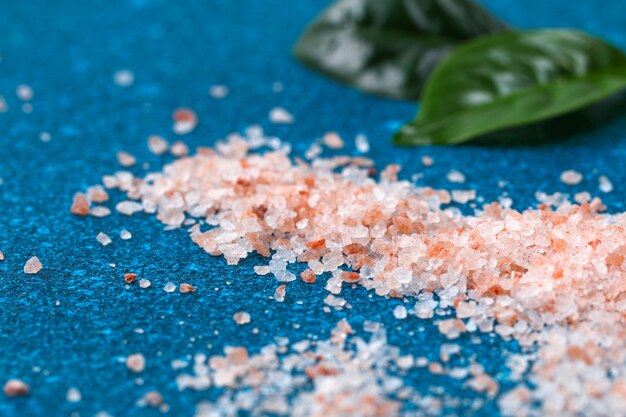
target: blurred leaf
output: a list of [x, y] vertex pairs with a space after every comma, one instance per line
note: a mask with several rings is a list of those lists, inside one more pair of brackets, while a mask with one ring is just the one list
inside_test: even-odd
[[476, 37], [506, 30], [506, 26], [471, 0], [340, 0], [319, 16], [305, 32], [296, 45], [295, 54], [304, 64], [333, 78], [371, 93], [406, 99], [418, 99], [425, 81], [433, 69], [459, 44]]
[[[458, 48], [434, 72], [425, 89], [421, 111], [416, 120], [406, 125], [395, 135], [394, 142], [399, 145], [458, 144], [486, 134], [539, 122], [585, 108], [626, 88], [626, 54], [601, 40], [574, 30], [543, 30], [501, 34], [476, 40]], [[516, 141], [516, 136], [509, 136], [508, 141]]]

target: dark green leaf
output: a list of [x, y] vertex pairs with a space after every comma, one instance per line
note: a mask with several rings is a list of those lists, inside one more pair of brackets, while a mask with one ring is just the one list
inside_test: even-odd
[[422, 109], [416, 120], [406, 125], [396, 134], [395, 143], [400, 145], [457, 144], [482, 135], [545, 120], [575, 111], [613, 95], [626, 87], [626, 54], [601, 40], [574, 30], [544, 30], [502, 34], [473, 41], [455, 50], [434, 72], [425, 89], [422, 102]]
[[441, 60], [454, 48], [461, 43], [478, 36], [504, 31], [507, 27], [471, 0], [339, 0], [312, 23], [296, 45], [295, 54], [305, 64], [333, 78], [371, 93], [406, 99], [417, 99], [428, 76]]

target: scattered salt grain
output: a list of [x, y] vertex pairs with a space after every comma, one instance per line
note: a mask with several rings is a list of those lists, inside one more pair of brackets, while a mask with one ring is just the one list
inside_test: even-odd
[[271, 268], [268, 266], [254, 266], [254, 272], [258, 275], [266, 275], [270, 273], [271, 272]]
[[51, 134], [48, 132], [41, 132], [39, 136], [39, 138], [42, 142], [47, 143], [51, 141]]
[[112, 243], [112, 241], [110, 237], [104, 233], [103, 232], [99, 232], [96, 238], [99, 243], [103, 246], [106, 246]]
[[569, 185], [576, 185], [580, 183], [582, 181], [583, 177], [579, 172], [572, 170], [567, 170], [563, 172], [562, 172], [560, 176], [560, 179], [564, 184]]
[[167, 150], [169, 145], [167, 141], [160, 136], [156, 135], [151, 135], [148, 139], [148, 145], [150, 152], [156, 155], [160, 155], [164, 154]]
[[76, 193], [74, 196], [70, 211], [73, 214], [81, 216], [88, 216], [90, 208], [90, 204], [85, 195], [81, 193]]
[[452, 201], [453, 201], [460, 204], [465, 204], [472, 200], [476, 199], [476, 194], [475, 190], [453, 190], [451, 194], [452, 194]]
[[599, 188], [601, 192], [606, 193], [610, 193], [612, 192], [614, 188], [612, 182], [605, 176], [600, 176], [598, 182], [599, 180]]
[[240, 325], [244, 325], [245, 324], [250, 323], [251, 319], [250, 314], [246, 312], [238, 312], [234, 314], [233, 318], [236, 323]]
[[5, 256], [1, 250], [0, 251], [0, 261], [4, 261], [5, 260]]
[[88, 200], [97, 203], [101, 203], [105, 202], [109, 200], [109, 196], [102, 186], [97, 185], [88, 188], [86, 194]]
[[43, 267], [38, 257], [34, 256], [36, 257], [32, 257], [25, 263], [24, 268], [24, 273], [29, 274], [37, 274]]
[[127, 230], [122, 230], [120, 233], [120, 238], [123, 240], [130, 240], [132, 237], [132, 233]]
[[370, 146], [369, 141], [366, 135], [362, 134], [358, 134], [355, 138], [355, 147], [359, 153], [368, 153], [370, 149]]
[[122, 69], [115, 72], [113, 76], [113, 81], [114, 79], [115, 84], [121, 87], [127, 87], [131, 86], [134, 82], [134, 75], [132, 71], [126, 69]]
[[272, 88], [273, 92], [278, 93], [283, 91], [284, 89], [284, 84], [281, 82], [275, 82], [272, 84]]
[[215, 85], [210, 87], [209, 91], [209, 95], [214, 98], [216, 99], [220, 99], [225, 97], [228, 95], [229, 91], [228, 87], [227, 87], [223, 85]]
[[129, 216], [135, 213], [143, 211], [143, 207], [142, 204], [132, 201], [122, 201], [116, 205], [116, 210], [120, 213], [125, 215], [129, 215]]
[[326, 146], [332, 149], [342, 149], [344, 146], [344, 142], [337, 132], [328, 132], [323, 135], [322, 141]]
[[133, 273], [125, 273], [124, 275], [124, 279], [127, 284], [131, 284], [135, 282], [136, 282], [137, 276], [137, 274]]
[[130, 167], [136, 164], [136, 158], [131, 154], [127, 152], [123, 151], [119, 151], [116, 156], [119, 163], [121, 165], [125, 167]]
[[294, 123], [294, 119], [293, 115], [283, 108], [281, 107], [276, 107], [271, 110], [269, 114], [269, 118], [272, 123], [279, 124], [290, 124]]
[[422, 156], [421, 161], [422, 165], [426, 167], [429, 167], [433, 165], [434, 163], [434, 161], [432, 157], [428, 156]]
[[27, 85], [23, 84], [17, 86], [16, 90], [16, 94], [20, 100], [25, 101], [30, 101], [33, 97], [33, 91], [31, 87]]
[[149, 280], [145, 279], [141, 279], [140, 278], [139, 283], [140, 288], [147, 288], [151, 286], [151, 282]]
[[22, 111], [27, 114], [32, 113], [33, 109], [33, 107], [31, 103], [23, 103], [22, 106]]
[[144, 356], [140, 353], [136, 353], [128, 356], [126, 360], [126, 365], [128, 369], [136, 373], [140, 373], [145, 369], [146, 361]]
[[82, 397], [81, 392], [76, 388], [69, 388], [66, 394], [66, 399], [68, 402], [75, 403], [81, 401]]
[[176, 286], [174, 283], [170, 282], [169, 282], [164, 286], [163, 290], [166, 292], [171, 293], [175, 291], [176, 290]]
[[188, 108], [181, 108], [176, 110], [173, 114], [173, 119], [174, 123], [172, 128], [174, 133], [178, 135], [183, 135], [192, 132], [195, 128], [197, 126], [198, 120], [196, 113], [192, 110]]
[[449, 182], [456, 183], [464, 183], [466, 179], [464, 174], [456, 170], [452, 170], [447, 173], [446, 177]]
[[286, 290], [286, 286], [284, 285], [280, 285], [280, 286], [276, 288], [274, 295], [274, 299], [279, 302], [283, 302], [285, 298]]
[[399, 305], [394, 308], [393, 313], [394, 317], [397, 319], [403, 319], [407, 318], [408, 314], [406, 307], [402, 305]]
[[181, 283], [179, 287], [179, 291], [182, 293], [191, 293], [196, 291], [196, 288], [193, 286], [189, 284], [185, 283]]
[[170, 152], [173, 156], [179, 157], [183, 157], [188, 155], [189, 153], [189, 149], [187, 145], [184, 142], [180, 141], [176, 141], [171, 145]]
[[10, 379], [4, 384], [3, 389], [4, 394], [8, 397], [28, 396], [30, 391], [30, 387], [26, 383], [21, 380], [17, 379]]
[[579, 192], [574, 195], [574, 199], [577, 203], [582, 204], [591, 201], [591, 197], [590, 193], [586, 192]]
[[95, 206], [90, 209], [89, 214], [94, 217], [101, 218], [110, 215], [111, 211], [109, 208], [102, 206]]
[[8, 105], [7, 105], [5, 97], [0, 95], [0, 113], [6, 113], [8, 110]]

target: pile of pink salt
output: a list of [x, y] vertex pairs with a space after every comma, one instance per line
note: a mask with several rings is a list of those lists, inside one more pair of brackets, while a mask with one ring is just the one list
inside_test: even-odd
[[[364, 158], [338, 157], [308, 161], [290, 159], [284, 146], [270, 139], [234, 135], [214, 148], [200, 148], [195, 155], [178, 159], [159, 172], [138, 178], [125, 171], [106, 178], [106, 186], [122, 189], [135, 207], [126, 214], [141, 211], [153, 214], [169, 228], [187, 226], [192, 240], [213, 256], [224, 256], [232, 266], [255, 251], [268, 259], [269, 272], [281, 283], [298, 279], [287, 266], [300, 261], [309, 266], [301, 278], [310, 283], [326, 272], [331, 276], [324, 283], [331, 296], [326, 300], [339, 308], [345, 303], [340, 296], [345, 283], [358, 283], [382, 296], [415, 297], [416, 302], [409, 312], [421, 318], [432, 318], [439, 307], [456, 309], [456, 318], [437, 321], [440, 331], [453, 339], [465, 332], [493, 332], [505, 338], [515, 338], [523, 347], [537, 346], [537, 358], [530, 371], [535, 390], [522, 386], [504, 395], [501, 405], [504, 414], [528, 413], [537, 402], [543, 415], [599, 415], [600, 409], [618, 413], [626, 407], [626, 265], [626, 215], [601, 215], [601, 202], [597, 199], [578, 205], [563, 203], [555, 210], [546, 205], [520, 212], [492, 203], [474, 215], [464, 216], [456, 210], [441, 207], [452, 200], [449, 191], [424, 188], [396, 179], [400, 166], [389, 165], [376, 180], [370, 176], [371, 161]], [[263, 154], [250, 151], [260, 145], [275, 149]]]

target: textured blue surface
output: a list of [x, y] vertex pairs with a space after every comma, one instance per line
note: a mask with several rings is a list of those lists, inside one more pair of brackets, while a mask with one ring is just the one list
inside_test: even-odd
[[[269, 300], [277, 284], [271, 278], [254, 276], [251, 269], [260, 259], [248, 259], [239, 267], [227, 266], [222, 259], [206, 256], [182, 231], [167, 232], [150, 216], [81, 219], [67, 213], [72, 194], [116, 169], [115, 152], [124, 148], [156, 169], [167, 160], [147, 153], [145, 138], [154, 132], [171, 138], [171, 111], [178, 106], [190, 106], [198, 112], [201, 124], [186, 140], [191, 146], [209, 144], [228, 133], [256, 123], [293, 144], [298, 153], [327, 130], [336, 130], [348, 139], [362, 132], [369, 136], [377, 163], [400, 162], [407, 177], [421, 170], [417, 158], [428, 153], [436, 164], [424, 171], [422, 184], [453, 189], [444, 176], [452, 167], [466, 173], [467, 183], [458, 188], [473, 188], [489, 202], [506, 190], [518, 209], [534, 204], [535, 190], [570, 192], [586, 190], [598, 195], [597, 178], [604, 173], [615, 183], [616, 192], [602, 196], [611, 211], [623, 211], [626, 145], [626, 122], [623, 118], [593, 132], [549, 145], [510, 149], [469, 146], [454, 148], [395, 149], [388, 143], [392, 130], [415, 113], [415, 104], [374, 98], [335, 84], [300, 67], [290, 56], [290, 48], [300, 31], [328, 2], [315, 0], [224, 0], [186, 1], [110, 0], [0, 1], [0, 94], [5, 96], [11, 109], [0, 118], [0, 240], [7, 259], [0, 263], [0, 381], [19, 376], [32, 386], [30, 398], [8, 400], [0, 395], [0, 416], [91, 416], [102, 410], [116, 417], [160, 415], [156, 410], [140, 408], [133, 404], [145, 392], [157, 388], [171, 406], [170, 416], [191, 416], [197, 400], [214, 396], [216, 392], [177, 392], [170, 362], [198, 352], [217, 352], [225, 345], [244, 344], [254, 351], [281, 335], [296, 341], [311, 334], [324, 339], [339, 318], [345, 317], [358, 328], [364, 319], [386, 322], [391, 342], [416, 355], [437, 356], [442, 339], [429, 323], [414, 318], [397, 322], [390, 313], [400, 301], [371, 297], [362, 289], [344, 291], [352, 310], [323, 313], [324, 285], [289, 284], [285, 303]], [[626, 48], [626, 3], [622, 0], [486, 0], [487, 5], [517, 27], [581, 27]], [[462, 337], [463, 357], [473, 357], [505, 386], [509, 386], [503, 353], [516, 345], [483, 335], [481, 345]], [[406, 382], [427, 394], [435, 385], [470, 401], [478, 396], [453, 379], [429, 376], [426, 371], [411, 375]], [[134, 377], [118, 359], [137, 351], [143, 352], [148, 363], [143, 386], [134, 385]], [[274, 126], [267, 121], [267, 112], [278, 104], [295, 114], [297, 122], [288, 127]], [[23, 113], [13, 91], [20, 82], [34, 87], [33, 113]], [[150, 290], [126, 289], [120, 275], [131, 269], [154, 283]], [[167, 294], [160, 289], [168, 280], [189, 282], [199, 288], [195, 295]], [[131, 88], [121, 88], [112, 83], [112, 74], [120, 68], [132, 69], [137, 80]], [[560, 171], [572, 168], [586, 174], [580, 186], [568, 187], [558, 181]], [[22, 274], [23, 263], [34, 254], [42, 260], [45, 269], [35, 277]], [[208, 87], [216, 83], [229, 85], [230, 95], [219, 102], [207, 96]], [[252, 325], [236, 327], [231, 315], [241, 309], [252, 315]], [[73, 405], [64, 399], [68, 387], [80, 387], [84, 400]], [[113, 245], [101, 247], [94, 237], [100, 230], [116, 237]], [[481, 414], [494, 415], [497, 405], [488, 399]], [[133, 233], [133, 240], [121, 241], [117, 236], [124, 227]], [[53, 141], [44, 144], [37, 138], [42, 131], [50, 131]], [[285, 83], [283, 93], [272, 93], [274, 81]], [[509, 182], [504, 190], [496, 186], [500, 179]], [[450, 413], [469, 414], [462, 406]]]

